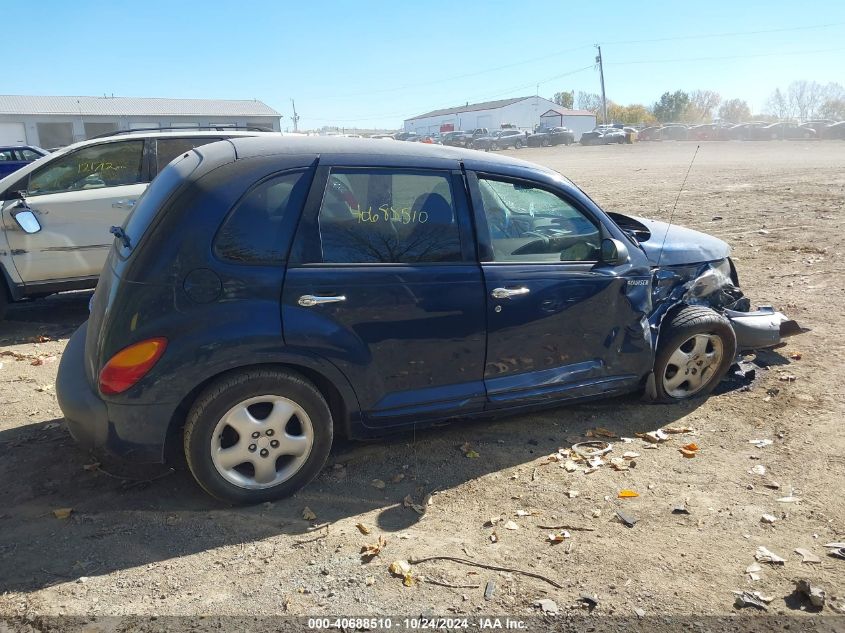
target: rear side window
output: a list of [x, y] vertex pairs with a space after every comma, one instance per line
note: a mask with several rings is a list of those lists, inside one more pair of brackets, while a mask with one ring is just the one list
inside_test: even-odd
[[157, 165], [156, 170], [157, 174], [163, 169], [175, 158], [180, 155], [188, 152], [193, 149], [204, 145], [222, 140], [222, 138], [212, 137], [196, 137], [192, 138], [159, 138], [156, 142], [157, 149], [156, 156]]
[[32, 174], [27, 189], [27, 194], [34, 195], [138, 184], [142, 182], [142, 170], [143, 140], [132, 140], [99, 144], [85, 147], [71, 152], [52, 161]]
[[462, 260], [460, 233], [448, 172], [374, 170], [332, 170], [319, 213], [319, 227], [323, 263], [400, 263], [404, 264], [454, 262]]
[[308, 188], [309, 180], [302, 171], [277, 175], [260, 183], [245, 195], [225, 219], [215, 239], [214, 252], [221, 259], [244, 264], [275, 264], [283, 261], [285, 256], [282, 236], [285, 228], [296, 219], [304, 203]]

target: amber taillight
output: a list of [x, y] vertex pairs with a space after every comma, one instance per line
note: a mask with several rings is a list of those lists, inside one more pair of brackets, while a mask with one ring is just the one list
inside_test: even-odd
[[99, 387], [102, 394], [118, 394], [124, 392], [138, 382], [155, 364], [165, 351], [167, 344], [167, 338], [152, 338], [134, 344], [125, 348], [113, 356], [100, 371]]

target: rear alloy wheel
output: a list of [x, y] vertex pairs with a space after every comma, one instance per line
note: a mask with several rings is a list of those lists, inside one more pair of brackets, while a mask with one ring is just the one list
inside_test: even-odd
[[326, 402], [314, 385], [297, 374], [281, 370], [260, 369], [233, 373], [214, 383], [201, 394], [190, 411], [184, 432], [184, 447], [189, 467], [196, 480], [208, 493], [222, 500], [240, 504], [256, 503], [273, 500], [292, 494], [312, 480], [324, 466], [332, 441], [332, 418]]
[[725, 317], [708, 308], [691, 306], [681, 309], [663, 328], [656, 355], [654, 371], [657, 400], [664, 402], [675, 402], [705, 395], [712, 391], [726, 373], [733, 361], [736, 351], [736, 338], [732, 327]]

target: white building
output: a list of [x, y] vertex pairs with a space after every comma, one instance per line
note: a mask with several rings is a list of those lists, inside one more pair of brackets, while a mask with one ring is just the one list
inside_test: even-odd
[[531, 131], [538, 125], [546, 125], [547, 127], [564, 126], [574, 130], [577, 142], [583, 132], [591, 130], [596, 127], [596, 117], [594, 113], [584, 110], [571, 110], [562, 108], [550, 100], [535, 96], [530, 96], [479, 103], [432, 111], [409, 119], [404, 122], [405, 131], [423, 134], [453, 130], [469, 131], [478, 128], [487, 128], [492, 131], [506, 126]]
[[164, 127], [176, 127], [189, 128], [211, 126], [254, 126], [279, 131], [281, 115], [261, 101], [246, 100], [171, 99], [161, 98], [0, 95], [0, 144], [27, 144], [50, 148], [63, 146], [95, 136], [121, 130]]

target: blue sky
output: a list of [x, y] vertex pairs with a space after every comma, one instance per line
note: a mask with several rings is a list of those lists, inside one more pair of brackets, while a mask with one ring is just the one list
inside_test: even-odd
[[0, 91], [7, 94], [86, 95], [260, 99], [283, 114], [282, 127], [290, 126], [290, 98], [295, 98], [301, 126], [399, 127], [403, 119], [431, 110], [471, 102], [535, 94], [547, 97], [560, 90], [599, 92], [598, 72], [593, 67], [596, 43], [602, 44], [608, 98], [618, 102], [652, 104], [664, 91], [706, 89], [747, 100], [753, 112], [761, 112], [771, 91], [797, 79], [845, 83], [845, 2], [830, 0], [798, 3], [778, 1], [643, 2], [489, 1], [290, 1], [146, 0], [142, 3], [95, 0], [0, 0], [5, 30], [32, 44], [3, 56]]

